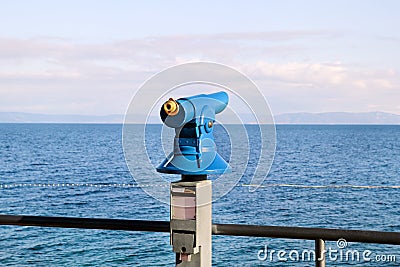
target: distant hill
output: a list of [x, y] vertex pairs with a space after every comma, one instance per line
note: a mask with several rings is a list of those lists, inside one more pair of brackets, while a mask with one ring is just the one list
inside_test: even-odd
[[86, 115], [60, 115], [38, 114], [27, 113], [13, 112], [0, 112], [0, 123], [122, 123], [124, 116], [119, 114], [102, 116]]
[[400, 115], [382, 112], [367, 112], [363, 113], [341, 112], [328, 112], [324, 113], [291, 113], [283, 114], [275, 116], [275, 123], [278, 124], [400, 124]]
[[[400, 115], [392, 114], [391, 113], [377, 112], [353, 113], [349, 112], [329, 112], [325, 113], [289, 113], [278, 115], [274, 117], [276, 124], [400, 124]], [[88, 115], [60, 115], [38, 114], [14, 112], [0, 112], [0, 123], [123, 123], [124, 115], [118, 114], [102, 116]], [[156, 118], [150, 118], [149, 123], [160, 123], [160, 119]]]

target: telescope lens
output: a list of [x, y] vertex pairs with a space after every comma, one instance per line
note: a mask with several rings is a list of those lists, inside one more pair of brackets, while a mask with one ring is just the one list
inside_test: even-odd
[[163, 106], [164, 110], [168, 116], [172, 116], [176, 115], [179, 111], [179, 106], [177, 102], [173, 99], [171, 98], [166, 102], [165, 102]]

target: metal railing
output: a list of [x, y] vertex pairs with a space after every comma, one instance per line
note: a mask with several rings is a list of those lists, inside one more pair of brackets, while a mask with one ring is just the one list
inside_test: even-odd
[[[342, 238], [349, 242], [354, 242], [384, 244], [400, 245], [400, 232], [384, 232], [376, 231], [354, 230], [329, 229], [323, 228], [293, 227], [271, 226], [248, 225], [240, 224], [213, 224], [212, 229], [213, 235], [249, 236], [256, 237], [281, 238], [292, 239], [315, 240], [315, 259], [317, 267], [324, 267], [327, 261], [323, 255], [325, 248], [325, 241], [336, 241]], [[121, 219], [78, 218], [68, 217], [54, 217], [34, 216], [12, 215], [0, 215], [0, 225], [32, 226], [45, 227], [73, 228], [90, 229], [116, 230], [135, 231], [164, 232], [170, 232], [170, 223], [166, 221], [125, 220]]]

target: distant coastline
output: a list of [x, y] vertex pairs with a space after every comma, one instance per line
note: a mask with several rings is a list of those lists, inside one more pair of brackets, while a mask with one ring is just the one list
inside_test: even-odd
[[118, 123], [116, 124], [122, 123], [124, 119], [124, 115], [116, 114], [102, 116], [90, 115], [65, 114], [60, 115], [44, 114], [29, 113], [15, 112], [0, 112], [0, 123], [111, 123], [109, 124]]
[[[305, 125], [352, 125], [356, 124], [369, 125], [400, 125], [400, 115], [396, 114], [376, 111], [378, 112], [339, 112], [309, 113], [304, 112], [296, 113], [287, 113], [274, 116], [275, 124], [287, 124], [294, 125], [298, 124]], [[0, 112], [0, 123], [72, 123], [117, 124], [123, 123], [124, 119], [124, 115], [120, 114], [114, 114], [101, 116], [93, 115], [63, 114], [59, 115], [16, 112]], [[157, 124], [159, 120], [151, 119], [148, 122]], [[250, 122], [247, 124], [255, 124]]]
[[332, 124], [336, 125], [357, 124], [389, 125], [395, 125], [400, 124], [400, 115], [394, 114], [392, 113], [380, 112], [336, 112], [314, 113], [289, 113], [278, 115], [274, 117], [276, 124], [319, 124], [327, 125]]

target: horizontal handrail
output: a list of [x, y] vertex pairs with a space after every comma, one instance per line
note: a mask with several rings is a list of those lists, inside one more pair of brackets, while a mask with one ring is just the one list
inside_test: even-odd
[[373, 243], [380, 244], [389, 244], [400, 245], [400, 232], [387, 232], [358, 230], [350, 230], [323, 228], [294, 227], [274, 226], [243, 225], [241, 224], [213, 224], [213, 234], [220, 235], [248, 236], [259, 237], [282, 238], [291, 239], [314, 240], [320, 239], [328, 241], [336, 241], [342, 238], [349, 242]]
[[169, 232], [169, 222], [165, 221], [156, 221], [134, 220], [114, 219], [92, 218], [59, 217], [37, 216], [11, 215], [0, 215], [0, 225], [36, 226], [41, 227], [73, 228], [90, 229], [115, 230], [138, 231], [161, 232]]
[[[348, 242], [355, 242], [400, 245], [400, 232], [386, 232], [358, 230], [351, 230], [320, 228], [296, 227], [270, 226], [235, 224], [213, 224], [212, 231], [214, 235], [249, 236], [258, 237], [281, 238], [292, 239], [315, 240], [319, 239], [333, 241], [343, 238]], [[34, 216], [12, 215], [0, 215], [0, 225], [8, 225], [31, 226], [48, 227], [71, 228], [114, 230], [139, 231], [160, 232], [170, 232], [170, 225], [168, 221], [154, 221], [136, 220], [114, 219], [90, 218], [58, 217]]]

